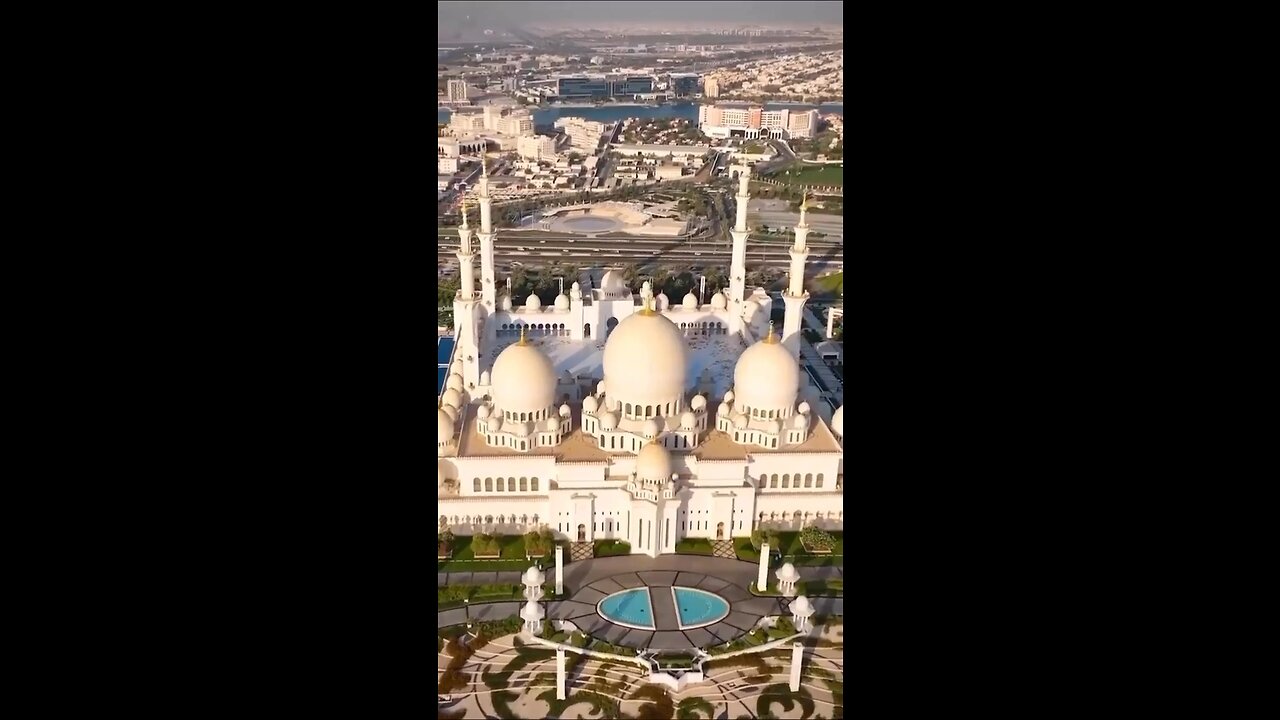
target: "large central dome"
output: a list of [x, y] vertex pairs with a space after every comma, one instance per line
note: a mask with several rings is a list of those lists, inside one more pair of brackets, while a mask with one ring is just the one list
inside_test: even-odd
[[551, 407], [554, 401], [556, 382], [554, 367], [547, 356], [523, 340], [504, 349], [494, 363], [492, 374], [492, 397], [495, 404], [505, 412], [534, 414], [540, 420], [543, 411]]
[[650, 310], [642, 310], [620, 322], [610, 335], [606, 343], [603, 360], [607, 405], [615, 409], [619, 403], [632, 405], [632, 411], [623, 408], [623, 415], [634, 417], [650, 417], [661, 414], [677, 414], [682, 407], [685, 385], [687, 358], [685, 341], [676, 325], [661, 315]]

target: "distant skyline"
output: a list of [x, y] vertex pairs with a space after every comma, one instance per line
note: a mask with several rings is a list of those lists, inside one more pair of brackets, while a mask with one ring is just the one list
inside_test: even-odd
[[700, 24], [711, 23], [722, 26], [754, 24], [788, 26], [810, 24], [843, 26], [843, 2], [792, 0], [786, 2], [768, 2], [748, 1], [734, 2], [703, 0], [651, 2], [590, 2], [551, 0], [537, 2], [503, 1], [488, 3], [450, 1], [438, 2], [438, 21], [443, 25], [501, 29], [525, 25], [579, 27], [595, 22], [613, 25], [632, 23], [652, 25], [672, 23]]

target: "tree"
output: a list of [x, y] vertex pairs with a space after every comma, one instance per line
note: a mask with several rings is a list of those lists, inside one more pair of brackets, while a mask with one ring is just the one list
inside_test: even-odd
[[767, 542], [772, 550], [780, 550], [781, 544], [780, 537], [776, 530], [757, 528], [752, 532], [751, 539], [751, 544], [756, 551], [760, 553], [763, 543]]

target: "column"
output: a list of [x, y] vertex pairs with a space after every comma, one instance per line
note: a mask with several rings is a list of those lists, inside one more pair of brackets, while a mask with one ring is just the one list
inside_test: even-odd
[[[804, 645], [798, 641], [793, 644], [793, 649], [790, 673], [790, 682], [789, 687], [792, 692], [797, 692], [800, 687], [801, 670]], [[560, 665], [563, 667], [563, 660]]]
[[758, 573], [757, 588], [758, 592], [763, 592], [767, 590], [767, 576], [769, 557], [769, 547], [768, 543], [763, 543], [761, 547], [760, 556], [760, 564]]
[[[557, 700], [566, 700], [566, 656], [564, 648], [557, 648]], [[793, 674], [798, 684], [798, 670], [793, 670]]]
[[558, 596], [563, 594], [563, 547], [558, 544], [555, 548], [555, 557], [556, 565], [555, 580], [556, 594]]

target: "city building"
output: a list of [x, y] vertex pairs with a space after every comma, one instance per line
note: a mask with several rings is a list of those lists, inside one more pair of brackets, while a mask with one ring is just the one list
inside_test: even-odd
[[461, 79], [452, 79], [447, 82], [447, 97], [450, 102], [457, 102], [466, 101], [468, 97], [468, 92], [465, 80]]
[[673, 74], [669, 76], [669, 90], [675, 97], [689, 97], [698, 94], [700, 85], [700, 77], [696, 74]]
[[479, 283], [475, 276], [476, 249], [465, 206], [459, 236], [460, 287], [454, 301], [455, 347], [437, 409], [439, 527], [463, 535], [485, 532], [519, 533], [545, 525], [560, 539], [581, 544], [611, 538], [628, 542], [634, 555], [674, 554], [677, 541], [689, 537], [723, 540], [748, 536], [756, 527], [843, 529], [843, 406], [832, 413], [797, 362], [807, 235], [804, 206], [791, 250], [791, 284], [782, 296], [787, 309], [780, 337], [769, 320], [773, 299], [760, 287], [748, 294], [745, 285], [749, 169], [736, 168], [739, 182], [729, 288], [717, 289], [707, 303], [691, 292], [677, 302], [644, 283], [637, 298], [616, 269], [605, 273], [595, 288], [571, 282], [548, 308], [535, 295], [521, 301], [497, 290], [488, 173], [480, 178]]
[[449, 130], [455, 134], [464, 134], [487, 131], [495, 134], [517, 137], [533, 133], [534, 123], [531, 113], [527, 110], [512, 108], [506, 109], [494, 106], [486, 106], [482, 108], [470, 108], [453, 110], [450, 117]]
[[653, 93], [655, 84], [654, 77], [637, 75], [629, 76], [619, 76], [575, 77], [565, 77], [557, 79], [557, 95], [566, 98], [583, 98], [602, 99], [612, 97], [623, 97]]
[[568, 137], [571, 147], [589, 152], [594, 152], [600, 144], [602, 137], [611, 126], [610, 124], [590, 121], [580, 117], [563, 117], [555, 120], [554, 126]]
[[719, 80], [716, 77], [712, 76], [705, 79], [704, 83], [703, 96], [710, 98], [715, 98], [719, 96], [720, 92]]
[[818, 113], [817, 109], [805, 110], [769, 110], [760, 106], [715, 104], [699, 106], [699, 128], [707, 137], [718, 138], [742, 137], [748, 139], [763, 137], [790, 138], [808, 138], [816, 135], [818, 123]]
[[440, 156], [438, 159], [438, 175], [452, 175], [458, 172], [460, 161], [458, 156]]
[[556, 154], [556, 146], [555, 141], [552, 137], [531, 135], [518, 138], [517, 151], [521, 158], [534, 160], [554, 158]]

